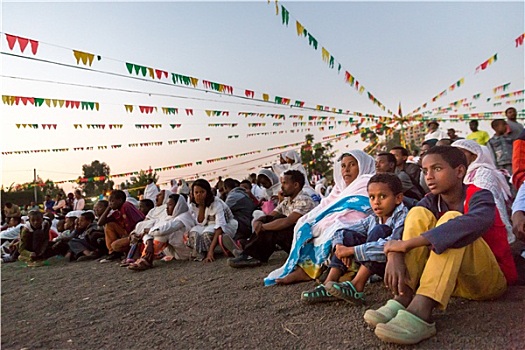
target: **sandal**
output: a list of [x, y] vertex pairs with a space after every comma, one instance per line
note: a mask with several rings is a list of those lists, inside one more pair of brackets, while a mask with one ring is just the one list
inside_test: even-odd
[[332, 295], [328, 292], [322, 283], [310, 291], [306, 291], [301, 293], [301, 300], [306, 303], [312, 304], [320, 302], [338, 301], [341, 300]]
[[153, 267], [152, 263], [151, 263], [146, 260], [142, 258], [141, 258], [134, 263], [131, 263], [128, 267], [128, 269], [136, 271], [143, 271], [149, 269]]
[[357, 292], [354, 285], [349, 281], [340, 283], [334, 282], [328, 282], [326, 285], [326, 290], [335, 297], [346, 301], [353, 304], [362, 305], [365, 303], [364, 292]]
[[132, 264], [136, 262], [135, 261], [134, 259], [129, 259], [127, 258], [122, 260], [119, 266], [122, 267], [127, 267]]

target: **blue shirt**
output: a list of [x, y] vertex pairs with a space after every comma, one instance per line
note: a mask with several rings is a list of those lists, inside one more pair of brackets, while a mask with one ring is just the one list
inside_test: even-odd
[[[368, 261], [384, 262], [387, 260], [383, 250], [386, 242], [390, 240], [399, 240], [402, 238], [402, 234], [404, 227], [404, 223], [408, 210], [402, 202], [394, 210], [392, 214], [384, 224], [392, 228], [392, 233], [389, 237], [373, 242], [368, 242], [354, 247], [354, 259], [359, 262]], [[347, 230], [351, 230], [365, 237], [378, 225], [381, 225], [380, 219], [374, 213], [369, 216], [358, 221], [345, 228]], [[332, 246], [339, 244], [343, 244], [343, 240], [344, 230], [337, 230], [332, 241]]]

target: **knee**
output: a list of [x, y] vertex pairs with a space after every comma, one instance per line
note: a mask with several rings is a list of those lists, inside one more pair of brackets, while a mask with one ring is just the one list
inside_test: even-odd
[[456, 211], [449, 211], [447, 212], [441, 216], [441, 217], [438, 221], [437, 225], [439, 225], [455, 218], [462, 215], [460, 212]]

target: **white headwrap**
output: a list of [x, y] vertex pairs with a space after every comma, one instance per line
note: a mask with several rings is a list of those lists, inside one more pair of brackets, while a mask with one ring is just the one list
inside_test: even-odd
[[146, 199], [151, 199], [154, 203], [156, 199], [156, 195], [157, 195], [159, 191], [155, 183], [150, 183], [149, 185], [148, 183], [144, 191], [143, 198]]
[[293, 165], [299, 163], [299, 164], [302, 162], [300, 154], [296, 151], [294, 150], [290, 150], [284, 153], [285, 160], [287, 158], [293, 160], [292, 166]]
[[162, 204], [160, 206], [156, 206], [149, 211], [146, 217], [147, 219], [156, 220], [163, 220], [168, 216], [166, 210], [167, 204], [169, 197], [172, 193], [170, 190], [162, 190], [158, 193], [164, 192], [164, 196]]
[[176, 193], [180, 194], [189, 195], [190, 191], [190, 189], [187, 182], [183, 179], [181, 179], [181, 184], [178, 189], [178, 192]]
[[[183, 196], [179, 195], [178, 199], [172, 214], [170, 216], [172, 220], [176, 219], [182, 222], [186, 226], [186, 230], [190, 230], [196, 224], [194, 219], [190, 211], [187, 203]], [[166, 196], [167, 199], [170, 196]]]
[[273, 196], [277, 196], [281, 188], [281, 185], [280, 180], [278, 175], [269, 169], [263, 168], [258, 173], [258, 175], [263, 175], [267, 177], [272, 185], [269, 189], [263, 188], [263, 189], [266, 193], [266, 198], [269, 199]]
[[472, 140], [466, 140], [462, 139], [454, 142], [452, 146], [469, 151], [477, 156], [476, 160], [469, 165], [463, 182], [466, 184], [473, 184], [480, 188], [488, 190], [493, 194], [498, 211], [502, 220], [506, 227], [509, 244], [515, 241], [515, 237], [512, 231], [512, 226], [508, 217], [506, 206], [506, 202], [511, 198], [511, 194], [509, 185], [503, 174], [497, 170], [489, 153], [483, 150], [483, 146]]

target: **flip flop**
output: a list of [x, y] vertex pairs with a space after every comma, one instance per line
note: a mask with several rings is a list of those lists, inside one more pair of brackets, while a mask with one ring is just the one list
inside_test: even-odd
[[128, 266], [128, 269], [136, 271], [143, 271], [149, 269], [153, 267], [153, 265], [146, 260], [142, 258], [133, 263]]

